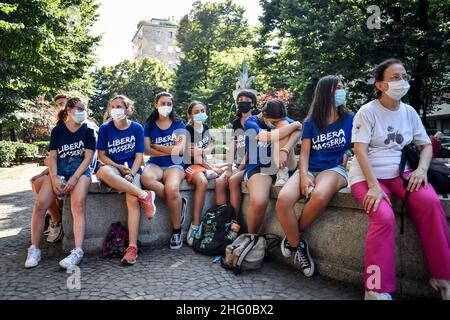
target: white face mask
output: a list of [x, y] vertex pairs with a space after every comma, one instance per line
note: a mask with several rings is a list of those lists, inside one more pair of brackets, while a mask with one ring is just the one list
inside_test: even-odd
[[162, 107], [158, 107], [158, 110], [159, 114], [163, 116], [164, 117], [170, 116], [169, 115], [172, 111], [173, 107], [171, 106], [160, 106]]
[[113, 120], [117, 120], [118, 121], [122, 120], [126, 118], [125, 111], [124, 109], [120, 108], [113, 108], [115, 109], [111, 109], [110, 114]]
[[404, 96], [406, 95], [410, 87], [408, 81], [404, 80], [396, 80], [398, 81], [394, 81], [388, 82], [388, 89], [385, 93], [390, 97], [395, 100], [399, 100]]
[[87, 112], [85, 111], [77, 111], [72, 115], [71, 116], [74, 122], [78, 124], [84, 122], [87, 118]]

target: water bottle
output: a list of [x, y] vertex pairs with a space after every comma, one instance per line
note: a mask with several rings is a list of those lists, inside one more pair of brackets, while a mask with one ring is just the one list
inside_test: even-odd
[[[60, 189], [63, 189], [65, 187], [66, 181], [64, 176], [58, 176], [58, 181]], [[64, 193], [62, 193], [57, 196], [58, 201], [59, 200], [64, 200]]]
[[234, 220], [232, 220], [231, 223], [230, 231], [227, 237], [230, 241], [234, 241], [237, 237], [240, 229], [240, 225]]

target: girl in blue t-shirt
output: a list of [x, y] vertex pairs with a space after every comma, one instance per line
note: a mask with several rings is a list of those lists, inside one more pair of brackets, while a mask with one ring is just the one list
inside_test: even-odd
[[[305, 240], [300, 237], [299, 231], [303, 231], [322, 214], [333, 197], [340, 189], [348, 186], [348, 173], [346, 167], [347, 158], [345, 153], [350, 146], [353, 115], [344, 108], [346, 94], [342, 80], [336, 76], [327, 76], [320, 79], [316, 87], [313, 101], [308, 115], [304, 123], [302, 138], [300, 161], [300, 169], [288, 181], [279, 193], [276, 208], [277, 216], [286, 235], [281, 245], [282, 254], [288, 258], [295, 251], [294, 262], [306, 277], [311, 277], [314, 272], [314, 263], [309, 254], [308, 246]], [[305, 205], [298, 221], [294, 209], [295, 204], [302, 195], [310, 199]]]
[[254, 234], [259, 233], [270, 198], [270, 192], [272, 184], [277, 179], [277, 172], [281, 169], [295, 170], [296, 165], [293, 148], [298, 142], [301, 132], [302, 124], [287, 117], [287, 111], [282, 101], [277, 99], [267, 101], [260, 114], [249, 117], [245, 122], [246, 165], [244, 171], [244, 177], [249, 193], [249, 205], [247, 217], [248, 232]]
[[147, 165], [142, 174], [141, 179], [141, 183], [147, 188], [154, 191], [160, 198], [164, 199], [168, 207], [170, 220], [173, 228], [173, 233], [170, 242], [170, 249], [178, 249], [182, 247], [182, 236], [181, 231], [185, 216], [186, 210], [186, 199], [182, 198], [179, 191], [180, 185], [185, 176], [184, 166], [182, 157], [186, 142], [186, 130], [184, 122], [178, 117], [173, 109], [173, 97], [170, 93], [162, 92], [156, 95], [153, 109], [144, 127], [144, 136], [145, 154], [150, 156]]
[[67, 269], [79, 264], [84, 254], [82, 247], [85, 230], [86, 199], [91, 181], [91, 172], [90, 168], [96, 147], [96, 135], [94, 129], [87, 124], [87, 105], [80, 98], [74, 97], [68, 100], [64, 109], [59, 113], [57, 126], [52, 130], [49, 148], [49, 175], [45, 176], [33, 209], [32, 220], [32, 233], [31, 240], [32, 244], [29, 248], [25, 268], [31, 268], [36, 267], [41, 259], [41, 254], [39, 246], [44, 226], [46, 212], [58, 196], [71, 195], [71, 210], [73, 218], [73, 228], [75, 247], [68, 256], [59, 263], [61, 267]]
[[105, 183], [109, 186], [119, 191], [126, 193], [126, 201], [128, 212], [129, 245], [122, 260], [123, 264], [135, 264], [137, 257], [137, 245], [140, 216], [140, 205], [142, 206], [148, 219], [152, 218], [156, 211], [154, 201], [155, 197], [155, 193], [151, 191], [142, 190], [140, 181], [141, 169], [141, 164], [143, 163], [144, 143], [144, 135], [143, 128], [140, 124], [129, 119], [134, 110], [134, 102], [123, 95], [118, 95], [110, 99], [107, 110], [112, 120], [105, 123], [100, 127], [97, 147], [99, 158], [102, 164], [97, 173], [99, 180]]

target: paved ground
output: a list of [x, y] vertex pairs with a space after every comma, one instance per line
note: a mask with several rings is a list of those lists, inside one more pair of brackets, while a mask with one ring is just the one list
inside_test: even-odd
[[121, 267], [119, 260], [111, 259], [104, 260], [98, 255], [86, 255], [81, 264], [81, 289], [67, 289], [67, 279], [72, 276], [59, 269], [58, 262], [64, 255], [60, 245], [43, 245], [43, 259], [37, 269], [25, 270], [23, 266], [30, 241], [30, 227], [31, 211], [34, 199], [28, 179], [41, 170], [35, 166], [26, 166], [19, 169], [0, 170], [0, 299], [194, 299], [198, 300], [213, 299], [314, 299], [361, 299], [363, 294], [360, 289], [318, 276], [308, 279], [287, 266], [274, 262], [267, 262], [261, 270], [246, 273], [236, 276], [219, 265], [212, 263], [212, 258], [196, 254], [188, 246], [178, 251], [173, 251], [166, 247], [159, 248], [145, 247], [136, 265], [131, 267]]

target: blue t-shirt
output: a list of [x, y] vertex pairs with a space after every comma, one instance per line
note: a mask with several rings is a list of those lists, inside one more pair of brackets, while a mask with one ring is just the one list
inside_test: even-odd
[[[245, 132], [245, 149], [247, 156], [246, 162], [246, 166], [244, 170], [245, 174], [256, 168], [261, 167], [270, 167], [272, 163], [271, 150], [271, 143], [266, 141], [262, 141], [256, 140], [256, 137], [260, 132], [262, 130], [270, 131], [271, 129], [263, 122], [259, 121], [258, 115], [254, 115], [247, 119], [244, 124]], [[286, 116], [283, 120], [288, 122], [289, 124], [295, 122], [290, 118]]]
[[57, 153], [57, 166], [59, 167], [63, 162], [72, 158], [81, 162], [84, 160], [85, 154], [85, 150], [88, 149], [94, 151], [96, 150], [96, 132], [91, 126], [85, 123], [75, 132], [73, 133], [68, 129], [65, 123], [61, 123], [52, 129], [49, 148], [49, 151], [55, 150]]
[[311, 148], [309, 160], [309, 171], [314, 172], [320, 172], [324, 170], [336, 167], [342, 163], [344, 154], [351, 144], [351, 135], [354, 113], [347, 115], [328, 126], [322, 133], [312, 120], [312, 118], [308, 118], [304, 123], [302, 136], [302, 140], [306, 138], [311, 140]]
[[[156, 122], [154, 124], [151, 130], [148, 122], [147, 121], [144, 127], [144, 136], [150, 138], [151, 144], [156, 144], [166, 146], [172, 146], [176, 141], [178, 136], [186, 135], [186, 127], [184, 122], [180, 120], [181, 121], [173, 122], [168, 129], [163, 130], [159, 128]], [[165, 156], [151, 156], [147, 163], [150, 164], [155, 164], [161, 167], [167, 167], [175, 165], [179, 165], [184, 166], [182, 156], [174, 156], [169, 155]]]
[[[99, 130], [99, 135], [98, 139], [97, 150], [105, 151], [105, 155], [118, 164], [123, 165], [127, 162], [128, 167], [132, 168], [135, 158], [136, 153], [144, 153], [144, 133], [143, 128], [139, 123], [132, 121], [129, 127], [123, 130], [119, 129], [114, 125], [114, 121], [109, 121], [101, 126]], [[137, 173], [141, 174], [141, 168]]]

